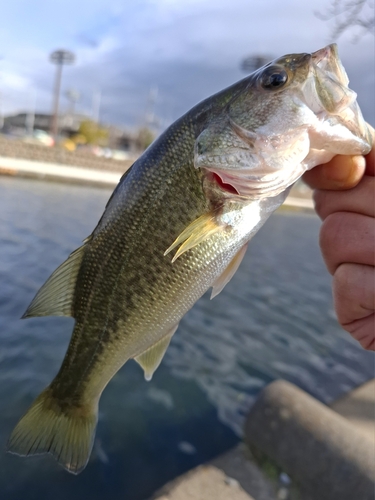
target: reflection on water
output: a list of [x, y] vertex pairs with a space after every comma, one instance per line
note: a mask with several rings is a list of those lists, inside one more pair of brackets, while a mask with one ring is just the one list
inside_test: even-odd
[[[114, 377], [102, 397], [98, 430], [92, 458], [86, 470], [78, 477], [71, 476], [46, 457], [24, 460], [0, 453], [0, 491], [2, 500], [61, 499], [101, 498], [143, 500], [167, 480], [231, 447], [241, 434], [243, 419], [260, 389], [271, 380], [282, 377], [295, 383], [326, 403], [373, 376], [373, 357], [359, 348], [337, 324], [332, 308], [330, 278], [324, 268], [317, 244], [319, 221], [315, 216], [276, 213], [254, 239], [238, 273], [222, 293], [211, 302], [207, 293], [183, 319], [162, 364], [150, 384], [144, 381], [142, 370], [131, 361]], [[110, 194], [108, 190], [6, 178], [0, 179], [0, 433], [1, 448], [18, 419], [42, 388], [48, 384], [58, 369], [68, 343], [73, 323], [70, 318], [37, 318], [24, 321], [19, 320], [34, 294], [48, 276], [93, 229]]]

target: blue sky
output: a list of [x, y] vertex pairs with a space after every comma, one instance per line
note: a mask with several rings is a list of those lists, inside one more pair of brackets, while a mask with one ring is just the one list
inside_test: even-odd
[[[164, 127], [200, 100], [243, 77], [240, 67], [241, 59], [252, 54], [269, 54], [275, 57], [291, 52], [311, 52], [331, 42], [332, 22], [322, 22], [313, 11], [326, 11], [330, 3], [326, 0], [316, 0], [312, 3], [299, 0], [263, 0], [107, 0], [68, 0], [52, 2], [45, 0], [3, 2], [0, 29], [0, 103], [2, 112], [6, 114], [24, 111], [31, 106], [36, 94], [37, 111], [50, 112], [51, 106], [54, 68], [48, 61], [48, 54], [59, 47], [76, 52], [76, 64], [64, 67], [61, 105], [62, 111], [69, 106], [63, 92], [74, 88], [82, 94], [76, 110], [89, 114], [92, 112], [92, 97], [94, 92], [101, 92], [100, 118], [103, 122], [132, 127], [140, 126], [144, 123], [150, 89], [157, 89], [155, 111]], [[340, 54], [367, 120], [375, 124], [375, 99], [373, 90], [375, 86], [374, 39], [371, 34], [364, 35], [356, 44], [351, 43], [352, 33], [346, 33], [338, 41]]]

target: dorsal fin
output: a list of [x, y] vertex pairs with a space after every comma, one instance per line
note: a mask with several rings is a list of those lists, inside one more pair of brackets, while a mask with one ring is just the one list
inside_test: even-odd
[[87, 242], [90, 241], [90, 237], [85, 240], [83, 245], [71, 253], [67, 260], [60, 265], [47, 280], [37, 293], [22, 318], [42, 316], [72, 316], [72, 305], [77, 276], [82, 262], [83, 256]]
[[238, 269], [242, 261], [248, 246], [247, 242], [235, 255], [229, 264], [224, 271], [216, 280], [213, 285], [212, 292], [210, 299], [212, 299], [221, 292], [226, 285], [232, 278]]
[[144, 372], [144, 376], [147, 381], [151, 381], [153, 374], [160, 364], [165, 353], [168, 347], [172, 337], [178, 327], [178, 323], [177, 325], [173, 326], [164, 337], [145, 351], [139, 355], [134, 358], [137, 363], [143, 368]]

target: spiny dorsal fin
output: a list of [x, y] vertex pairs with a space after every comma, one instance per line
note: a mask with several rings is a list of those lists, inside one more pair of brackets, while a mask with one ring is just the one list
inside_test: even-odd
[[242, 261], [248, 246], [247, 242], [236, 254], [231, 261], [222, 274], [218, 277], [213, 285], [212, 289], [212, 293], [210, 298], [211, 300], [217, 295], [221, 292], [226, 285], [232, 278], [238, 269]]
[[180, 245], [172, 260], [172, 263], [181, 255], [188, 250], [194, 247], [205, 240], [210, 236], [223, 229], [224, 227], [217, 224], [215, 217], [212, 213], [208, 213], [201, 216], [184, 229], [182, 232], [165, 252], [164, 255], [166, 255], [179, 245]]
[[90, 239], [90, 237], [85, 240], [83, 245], [70, 254], [67, 260], [62, 263], [53, 273], [39, 290], [26, 311], [22, 317], [23, 318], [42, 316], [72, 316], [72, 305], [77, 276], [81, 265], [86, 244]]
[[147, 381], [151, 380], [154, 373], [160, 364], [165, 353], [168, 347], [172, 337], [179, 325], [177, 324], [169, 330], [167, 334], [159, 341], [148, 349], [139, 355], [134, 358], [137, 363], [143, 368], [144, 372], [144, 376]]

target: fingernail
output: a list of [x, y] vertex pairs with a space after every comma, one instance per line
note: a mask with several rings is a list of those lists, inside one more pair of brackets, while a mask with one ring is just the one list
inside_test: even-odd
[[327, 168], [327, 177], [332, 181], [336, 183], [341, 186], [351, 187], [357, 184], [360, 180], [363, 175], [365, 168], [365, 160], [363, 156], [358, 155], [354, 156], [347, 156], [343, 162], [342, 156], [340, 163], [336, 165], [332, 168]]

